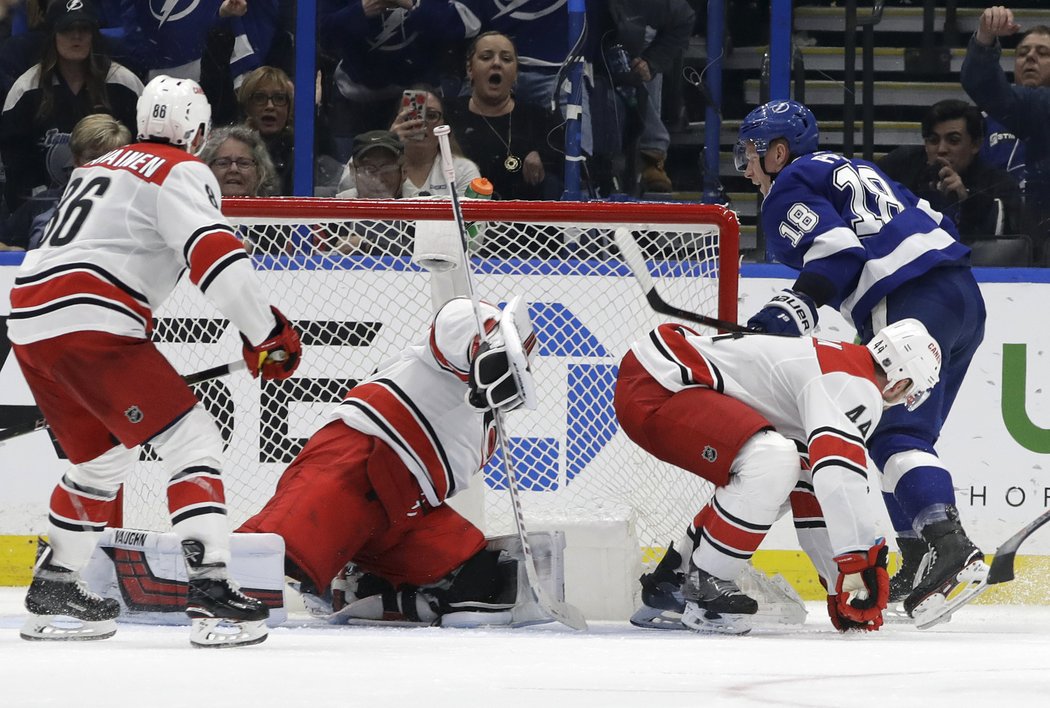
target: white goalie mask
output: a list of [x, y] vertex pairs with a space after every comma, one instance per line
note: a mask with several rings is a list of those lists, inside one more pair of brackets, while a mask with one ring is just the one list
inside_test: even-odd
[[496, 332], [482, 348], [473, 362], [471, 369], [470, 391], [468, 399], [477, 408], [497, 408], [505, 412], [522, 408], [533, 410], [537, 407], [538, 399], [532, 374], [529, 357], [535, 347], [536, 339], [528, 313], [528, 306], [520, 296], [515, 296], [503, 309]]
[[137, 102], [137, 125], [138, 139], [166, 142], [189, 150], [198, 131], [203, 128], [197, 151], [202, 148], [210, 130], [211, 107], [203, 91], [197, 83], [189, 79], [180, 79], [162, 75], [156, 77], [147, 84]]
[[899, 381], [910, 379], [912, 383], [906, 390], [902, 400], [909, 411], [916, 409], [927, 399], [930, 392], [938, 382], [942, 359], [940, 347], [921, 322], [915, 319], [903, 319], [880, 330], [866, 346], [885, 372], [888, 380], [885, 390], [889, 390]]

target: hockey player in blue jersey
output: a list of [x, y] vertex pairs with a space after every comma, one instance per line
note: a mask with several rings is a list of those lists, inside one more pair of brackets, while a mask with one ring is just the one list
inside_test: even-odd
[[[903, 599], [906, 612], [926, 626], [938, 615], [944, 619], [983, 589], [987, 570], [981, 551], [968, 539], [959, 520], [951, 475], [935, 454], [934, 446], [973, 356], [983, 338], [986, 313], [983, 299], [969, 266], [969, 249], [959, 241], [955, 224], [868, 162], [818, 149], [818, 123], [808, 108], [794, 101], [772, 101], [752, 111], [743, 121], [735, 151], [736, 165], [762, 192], [761, 223], [774, 259], [800, 272], [792, 288], [782, 291], [748, 321], [748, 326], [763, 332], [804, 335], [814, 329], [821, 304], [838, 308], [866, 343], [882, 327], [905, 318], [919, 319], [941, 346], [944, 358], [940, 382], [923, 406], [887, 410], [869, 443], [871, 457], [882, 472], [884, 496], [903, 557], [903, 566], [894, 578], [890, 601]], [[922, 557], [929, 550], [928, 564], [919, 574]]]

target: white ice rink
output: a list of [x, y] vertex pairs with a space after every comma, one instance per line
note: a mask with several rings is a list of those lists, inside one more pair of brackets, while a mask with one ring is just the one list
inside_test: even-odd
[[368, 708], [403, 705], [410, 708], [613, 707], [663, 708], [724, 706], [886, 707], [989, 706], [996, 708], [1050, 705], [1050, 607], [965, 607], [952, 622], [921, 633], [907, 625], [887, 625], [879, 633], [841, 636], [831, 628], [822, 605], [811, 603], [809, 620], [803, 629], [758, 632], [746, 637], [717, 637], [637, 630], [624, 623], [599, 623], [584, 635], [551, 624], [519, 630], [466, 630], [327, 627], [302, 617], [298, 625], [274, 629], [265, 644], [240, 649], [196, 650], [188, 645], [188, 628], [121, 625], [115, 638], [99, 642], [67, 643], [25, 642], [18, 637], [24, 588], [0, 588], [0, 707], [9, 708], [56, 706], [83, 708]]

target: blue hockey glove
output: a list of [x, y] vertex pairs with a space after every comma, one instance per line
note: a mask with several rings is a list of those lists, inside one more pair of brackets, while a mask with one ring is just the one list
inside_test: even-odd
[[765, 307], [747, 321], [747, 327], [759, 332], [800, 336], [806, 335], [816, 327], [818, 317], [816, 304], [810, 296], [786, 288], [772, 298]]

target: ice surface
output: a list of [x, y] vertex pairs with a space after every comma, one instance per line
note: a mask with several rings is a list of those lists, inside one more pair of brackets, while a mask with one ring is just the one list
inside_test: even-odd
[[640, 630], [623, 623], [594, 623], [585, 635], [552, 624], [520, 630], [475, 630], [330, 627], [293, 614], [293, 626], [277, 628], [263, 645], [238, 649], [196, 650], [188, 645], [188, 628], [121, 625], [115, 638], [99, 642], [69, 643], [26, 642], [19, 638], [24, 588], [0, 588], [0, 707], [64, 706], [122, 708], [278, 707], [299, 708], [406, 706], [414, 708], [611, 707], [807, 706], [818, 707], [981, 705], [1008, 706], [1047, 705], [1050, 688], [1050, 607], [971, 606], [960, 611], [952, 622], [922, 633], [904, 624], [888, 625], [875, 634], [841, 636], [831, 628], [822, 605], [811, 603], [809, 623], [799, 630], [758, 632], [746, 637], [716, 637]]

